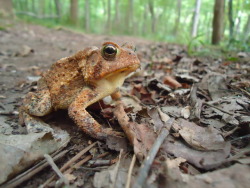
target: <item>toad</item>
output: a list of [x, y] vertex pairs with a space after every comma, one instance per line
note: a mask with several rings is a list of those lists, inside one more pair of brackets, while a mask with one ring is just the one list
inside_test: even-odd
[[122, 134], [110, 128], [105, 128], [100, 125], [86, 110], [87, 107], [109, 95], [114, 99], [120, 98], [118, 89], [123, 83], [127, 75], [136, 70], [140, 66], [140, 62], [132, 46], [128, 45], [120, 46], [112, 42], [106, 42], [100, 49], [96, 47], [89, 47], [69, 57], [63, 58], [59, 60], [46, 72], [42, 76], [38, 82], [38, 88], [36, 92], [31, 92], [27, 94], [23, 101], [23, 103], [19, 110], [19, 122], [31, 127], [38, 123], [45, 123], [39, 118], [59, 109], [68, 109], [68, 114], [83, 131], [89, 135], [97, 139], [104, 140], [111, 135], [118, 136]]

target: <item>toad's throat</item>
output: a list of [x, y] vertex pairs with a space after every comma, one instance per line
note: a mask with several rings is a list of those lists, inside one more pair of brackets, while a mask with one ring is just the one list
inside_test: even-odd
[[132, 72], [133, 72], [138, 68], [139, 68], [140, 65], [139, 64], [135, 64], [127, 67], [123, 68], [122, 68], [118, 70], [114, 71], [111, 73], [104, 76], [106, 78], [104, 79], [109, 79], [114, 77], [120, 74], [124, 75], [125, 76], [126, 76]]

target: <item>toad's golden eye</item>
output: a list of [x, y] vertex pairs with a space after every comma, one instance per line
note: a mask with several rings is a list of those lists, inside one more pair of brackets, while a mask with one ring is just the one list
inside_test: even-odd
[[110, 60], [114, 59], [117, 53], [117, 47], [111, 44], [108, 44], [104, 46], [102, 50], [102, 54], [103, 58], [108, 59], [106, 60]]

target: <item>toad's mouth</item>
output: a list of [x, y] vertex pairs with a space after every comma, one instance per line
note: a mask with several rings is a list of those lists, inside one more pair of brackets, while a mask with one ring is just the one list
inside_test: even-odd
[[131, 73], [137, 70], [140, 66], [140, 64], [136, 64], [126, 67], [122, 68], [112, 72], [112, 73], [106, 75], [105, 78], [107, 78], [111, 77], [115, 75], [122, 74], [125, 76], [126, 76]]

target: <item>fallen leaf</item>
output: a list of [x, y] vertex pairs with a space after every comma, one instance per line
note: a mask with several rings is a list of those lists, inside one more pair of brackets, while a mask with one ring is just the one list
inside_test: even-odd
[[182, 86], [177, 80], [170, 76], [166, 76], [164, 79], [163, 83], [171, 87], [172, 88], [177, 89], [175, 88], [180, 88]]
[[209, 170], [217, 167], [221, 165], [225, 162], [226, 162], [228, 155], [229, 157], [231, 146], [229, 142], [223, 149], [215, 151], [202, 151], [196, 150], [190, 147], [179, 140], [174, 138], [175, 137], [168, 136], [168, 137], [163, 144], [161, 148], [162, 148], [161, 151], [163, 155], [170, 154], [175, 156], [176, 157], [181, 157], [185, 159], [190, 163], [197, 167], [202, 169]]
[[223, 149], [229, 145], [231, 144], [229, 142], [225, 142], [223, 137], [221, 136], [221, 132], [216, 129], [212, 127], [201, 127], [192, 122], [187, 121], [181, 118], [180, 123], [180, 128], [179, 133], [186, 142], [192, 147], [198, 150], [205, 151], [214, 151]]
[[181, 108], [176, 106], [163, 106], [165, 107], [161, 107], [162, 112], [167, 114], [173, 117], [181, 117]]
[[75, 181], [77, 177], [72, 174], [64, 174], [64, 177], [70, 182], [71, 182]]
[[186, 74], [176, 74], [176, 76], [177, 80], [181, 83], [189, 83], [187, 84], [195, 83], [199, 82], [199, 79], [193, 76]]
[[[202, 83], [203, 81], [206, 85], [208, 92], [209, 90], [210, 97], [214, 100], [218, 99], [222, 97], [227, 96], [230, 94], [228, 90], [227, 83], [227, 77], [224, 75], [217, 73], [210, 73], [210, 74], [203, 78]], [[204, 88], [203, 88], [201, 89], [206, 89]]]
[[123, 96], [121, 99], [121, 100], [124, 104], [126, 108], [133, 108], [133, 111], [134, 113], [139, 111], [142, 110], [142, 106], [140, 105], [138, 101], [131, 97], [127, 96]]
[[117, 105], [115, 109], [114, 114], [122, 128], [131, 144], [132, 144], [134, 151], [138, 159], [142, 160], [146, 157], [148, 152], [152, 146], [156, 138], [156, 136], [152, 130], [145, 124], [139, 124], [135, 122], [131, 122], [130, 123], [129, 118], [124, 109], [122, 104], [121, 103]]
[[29, 55], [30, 53], [34, 53], [34, 49], [33, 49], [30, 47], [26, 45], [23, 45], [20, 51], [20, 52], [17, 53], [17, 56], [20, 56], [25, 57]]
[[[175, 159], [173, 160], [168, 159], [166, 162], [165, 177], [167, 180], [163, 186], [166, 187], [174, 187], [190, 188], [188, 187], [197, 188], [201, 188], [199, 187], [208, 188], [212, 188], [210, 187], [217, 188], [225, 187], [236, 188], [242, 188], [249, 187], [250, 181], [249, 175], [250, 173], [250, 167], [245, 165], [236, 164], [232, 166], [231, 167], [202, 174], [194, 175], [184, 174], [180, 171], [178, 162], [175, 164]], [[170, 164], [174, 164], [175, 165], [168, 165]]]
[[66, 145], [69, 141], [69, 135], [65, 131], [57, 129], [54, 133], [50, 132], [30, 133], [26, 135], [7, 135], [1, 134], [0, 139], [0, 168], [1, 174], [0, 179], [0, 183], [2, 183], [25, 169], [33, 164], [40, 159], [42, 159], [44, 154], [49, 154]]
[[121, 160], [121, 164], [118, 166], [115, 164], [111, 166], [107, 169], [103, 170], [100, 172], [96, 172], [94, 176], [93, 184], [95, 188], [112, 188], [112, 185], [114, 185], [114, 187], [120, 188], [124, 188], [126, 183], [129, 164], [126, 159], [125, 160]]
[[189, 118], [191, 113], [190, 110], [191, 107], [189, 106], [187, 106], [181, 109], [181, 116], [185, 118], [186, 119], [188, 119]]
[[128, 149], [127, 139], [123, 137], [109, 136], [106, 141], [106, 143], [109, 149], [117, 151], [120, 151], [122, 148], [125, 153], [126, 151], [127, 153]]

